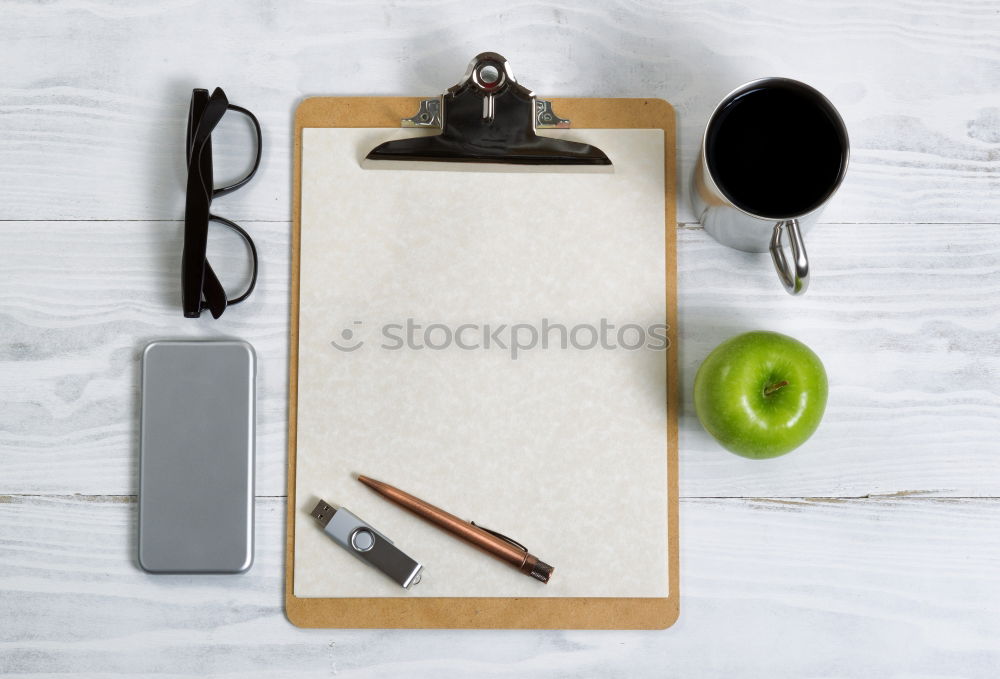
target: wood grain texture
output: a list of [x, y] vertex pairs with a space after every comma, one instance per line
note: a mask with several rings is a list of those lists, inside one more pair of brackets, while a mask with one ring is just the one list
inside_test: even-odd
[[1000, 591], [994, 585], [1000, 562], [1000, 502], [989, 500], [917, 500], [909, 498], [846, 501], [689, 500], [682, 503], [684, 613], [675, 627], [664, 632], [543, 632], [298, 630], [287, 623], [281, 611], [283, 499], [258, 499], [256, 563], [244, 576], [152, 576], [135, 567], [135, 503], [130, 497], [0, 497], [0, 591], [5, 623], [0, 627], [0, 674], [31, 677], [70, 673], [92, 676], [407, 677], [654, 677], [733, 676], [786, 678], [860, 676], [993, 677], [1000, 662]]
[[[801, 298], [791, 298], [781, 289], [767, 255], [748, 254], [721, 247], [701, 230], [682, 229], [679, 240], [682, 398], [686, 399], [681, 428], [682, 496], [857, 496], [903, 492], [945, 496], [999, 496], [1000, 447], [995, 434], [1000, 417], [1000, 233], [995, 226], [873, 225], [822, 224], [806, 235], [811, 267], [811, 289]], [[813, 348], [824, 362], [831, 385], [826, 415], [816, 435], [794, 454], [766, 462], [738, 459], [721, 451], [697, 422], [691, 402], [694, 376], [703, 358], [726, 337], [751, 329], [775, 330], [794, 336]]]
[[[997, 442], [1000, 256], [1000, 19], [995, 0], [771, 1], [470, 3], [430, 0], [405, 3], [329, 0], [306, 3], [64, 1], [7, 0], [0, 9], [0, 320], [0, 674], [22, 676], [481, 677], [997, 677], [1000, 543], [1000, 447]], [[650, 96], [668, 99], [679, 112], [679, 221], [693, 222], [685, 187], [703, 126], [715, 103], [734, 86], [760, 75], [785, 75], [809, 81], [830, 96], [846, 119], [854, 150], [848, 180], [808, 239], [814, 285], [803, 299], [786, 298], [764, 258], [720, 248], [697, 227], [679, 231], [682, 396], [688, 396], [697, 365], [715, 343], [740, 330], [761, 327], [787, 331], [814, 346], [826, 362], [834, 388], [824, 426], [804, 449], [769, 463], [746, 462], [720, 451], [702, 432], [686, 398], [681, 423], [682, 614], [678, 624], [664, 633], [297, 631], [281, 615], [283, 499], [258, 498], [257, 563], [242, 577], [153, 577], [134, 567], [135, 508], [129, 498], [136, 486], [138, 353], [148, 339], [241, 336], [259, 351], [258, 494], [283, 494], [292, 110], [306, 95], [433, 95], [457, 80], [468, 58], [487, 48], [509, 56], [520, 80], [543, 96]], [[215, 204], [219, 212], [248, 226], [262, 250], [261, 282], [252, 302], [211, 323], [181, 320], [178, 285], [184, 123], [190, 88], [218, 86], [260, 116], [265, 132], [264, 161], [254, 183]], [[217, 134], [219, 176], [239, 175], [250, 136], [240, 122], [226, 120]], [[246, 274], [239, 242], [217, 237], [211, 257], [227, 285], [237, 290]], [[807, 501], [795, 496], [868, 496], [872, 499]]]
[[[571, 2], [490, 4], [427, 0], [399, 5], [358, 0], [296, 4], [170, 1], [137, 5], [103, 0], [42, 4], [28, 0], [10, 0], [0, 8], [5, 63], [9, 63], [0, 90], [0, 219], [175, 219], [182, 214], [183, 130], [191, 87], [224, 86], [234, 102], [251, 108], [263, 122], [266, 148], [260, 174], [250, 186], [224, 201], [232, 219], [289, 220], [291, 112], [305, 95], [435, 95], [458, 80], [469, 58], [487, 48], [510, 57], [519, 79], [544, 96], [660, 96], [677, 106], [680, 124], [679, 168], [691, 167], [708, 114], [726, 92], [743, 82], [769, 74], [805, 79], [830, 96], [843, 113], [852, 137], [853, 159], [845, 186], [824, 217], [831, 222], [993, 222], [1000, 211], [1000, 24], [994, 0], [969, 0], [957, 3], [905, 0], [870, 3], [853, 0], [734, 2]], [[244, 161], [238, 150], [250, 137], [242, 122], [226, 122], [216, 145], [221, 165], [235, 176]], [[679, 221], [694, 220], [683, 191]]]
[[[4, 467], [0, 486], [18, 492], [134, 493], [137, 486], [139, 355], [152, 339], [215, 339], [235, 337], [249, 341], [257, 350], [257, 492], [267, 495], [283, 495], [287, 412], [288, 224], [244, 223], [256, 241], [261, 263], [258, 284], [250, 301], [230, 309], [220, 318], [184, 319], [180, 309], [180, 257], [183, 225], [179, 222], [63, 223], [0, 223], [0, 251], [19, 253], [8, 262], [0, 290], [0, 398], [0, 456]], [[223, 229], [211, 229], [209, 259], [230, 291], [242, 289], [249, 274], [247, 250], [238, 237]]]
[[[815, 276], [808, 295], [792, 299], [783, 292], [765, 255], [752, 255], [721, 247], [700, 229], [681, 228], [679, 242], [682, 497], [859, 496], [909, 491], [934, 496], [1000, 496], [1000, 451], [995, 436], [1000, 408], [1000, 233], [990, 225], [879, 225], [825, 224], [806, 235]], [[261, 496], [285, 494], [289, 228], [283, 223], [245, 223], [261, 248], [261, 281], [248, 304], [229, 310], [219, 321], [182, 319], [179, 300], [180, 223], [168, 222], [44, 223], [0, 223], [0, 251], [13, 253], [0, 294], [0, 458], [4, 461], [0, 492], [132, 494], [136, 484], [138, 354], [150, 339], [176, 337], [242, 337], [256, 346], [259, 361], [257, 491]], [[764, 463], [740, 459], [722, 451], [702, 430], [691, 407], [691, 389], [697, 366], [714, 346], [731, 335], [758, 327], [786, 332], [811, 345], [825, 361], [833, 388], [825, 421], [813, 439], [795, 454]], [[227, 233], [212, 242], [211, 258], [225, 281], [239, 289], [245, 274], [242, 245]]]

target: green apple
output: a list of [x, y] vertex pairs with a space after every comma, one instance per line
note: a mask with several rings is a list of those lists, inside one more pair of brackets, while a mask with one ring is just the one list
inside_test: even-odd
[[789, 452], [804, 443], [817, 429], [825, 410], [828, 393], [828, 382], [824, 367], [817, 355], [804, 344], [788, 336], [773, 332], [755, 331], [732, 337], [714, 349], [701, 365], [695, 378], [694, 391], [696, 412], [704, 428], [728, 450], [739, 455], [756, 459], [772, 458]]

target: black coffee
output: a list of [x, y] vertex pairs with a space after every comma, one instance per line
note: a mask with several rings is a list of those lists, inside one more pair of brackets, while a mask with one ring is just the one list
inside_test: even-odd
[[820, 206], [836, 187], [844, 161], [846, 137], [841, 125], [827, 104], [811, 93], [789, 85], [770, 84], [741, 94], [717, 113], [710, 123], [706, 143], [706, 157], [711, 174], [719, 188], [737, 207], [756, 215], [771, 218], [787, 218], [804, 214]]

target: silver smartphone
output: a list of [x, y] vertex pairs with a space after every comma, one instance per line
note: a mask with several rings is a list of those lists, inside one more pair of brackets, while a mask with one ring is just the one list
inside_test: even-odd
[[249, 570], [253, 559], [256, 355], [251, 345], [241, 341], [154, 341], [142, 352], [138, 562], [144, 570], [156, 573], [237, 573]]

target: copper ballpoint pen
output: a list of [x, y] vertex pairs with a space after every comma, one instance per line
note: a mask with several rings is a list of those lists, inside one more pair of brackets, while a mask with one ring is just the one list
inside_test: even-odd
[[438, 527], [470, 543], [543, 583], [547, 583], [554, 568], [529, 553], [525, 547], [499, 534], [461, 519], [451, 514], [390, 485], [358, 474], [359, 481], [388, 499], [398, 504]]

